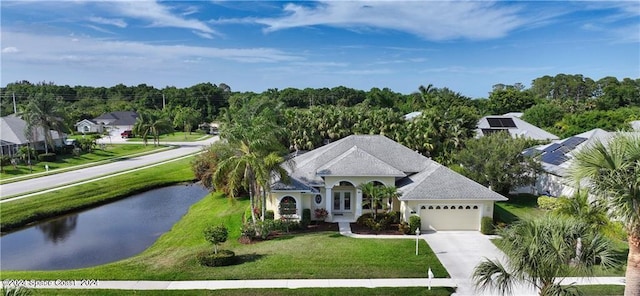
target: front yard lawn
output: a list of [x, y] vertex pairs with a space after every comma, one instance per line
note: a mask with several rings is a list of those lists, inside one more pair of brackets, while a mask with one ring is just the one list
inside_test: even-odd
[[496, 222], [501, 222], [509, 224], [520, 218], [533, 217], [544, 214], [545, 211], [538, 208], [537, 203], [537, 196], [529, 194], [520, 194], [518, 195], [510, 195], [508, 201], [498, 202], [495, 203], [495, 218]]
[[[154, 245], [139, 255], [117, 262], [91, 268], [61, 271], [3, 271], [1, 275], [2, 279], [59, 279], [146, 280], [263, 279], [312, 278], [316, 279], [331, 278], [426, 278], [429, 266], [436, 277], [448, 277], [448, 273], [425, 242], [421, 240], [420, 255], [415, 256], [415, 241], [411, 239], [360, 239], [345, 237], [336, 232], [321, 232], [286, 235], [273, 240], [244, 244], [238, 242], [241, 226], [241, 217], [250, 202], [246, 200], [230, 200], [220, 194], [211, 194], [192, 206], [188, 213], [167, 233], [161, 236]], [[223, 222], [229, 230], [230, 238], [221, 247], [235, 252], [243, 260], [241, 264], [230, 266], [213, 268], [200, 266], [195, 259], [196, 254], [213, 247], [203, 238], [203, 229], [210, 225], [219, 225]]]

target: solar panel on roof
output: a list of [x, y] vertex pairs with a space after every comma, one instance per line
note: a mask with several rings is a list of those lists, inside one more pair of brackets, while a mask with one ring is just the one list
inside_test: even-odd
[[516, 126], [512, 118], [500, 118], [500, 121], [503, 127], [513, 128], [517, 127]]
[[569, 138], [563, 142], [562, 141], [562, 145], [568, 147], [570, 151], [571, 150], [583, 142], [586, 141], [586, 138], [578, 137], [572, 137], [570, 138]]
[[541, 160], [544, 162], [555, 165], [559, 165], [566, 161], [567, 159], [563, 152], [557, 151], [556, 152], [546, 153], [542, 156]]
[[512, 128], [516, 127], [516, 126], [512, 118], [495, 118], [491, 117], [493, 118], [487, 118], [487, 122], [488, 122], [490, 127], [494, 128], [495, 127], [503, 127]]
[[544, 149], [542, 150], [547, 153], [552, 152], [556, 150], [561, 147], [561, 145], [557, 143], [554, 143], [550, 145]]

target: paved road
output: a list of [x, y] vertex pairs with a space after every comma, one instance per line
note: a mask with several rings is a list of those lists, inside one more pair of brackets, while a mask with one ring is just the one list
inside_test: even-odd
[[[47, 189], [54, 188], [81, 181], [86, 180], [94, 179], [101, 176], [132, 169], [195, 153], [201, 151], [202, 147], [209, 145], [218, 139], [218, 136], [201, 141], [195, 142], [183, 142], [161, 143], [179, 146], [177, 148], [157, 153], [141, 156], [134, 157], [124, 160], [62, 173], [45, 176], [34, 179], [27, 180], [0, 185], [0, 196], [7, 196], [22, 195], [29, 192], [42, 192]], [[0, 202], [6, 202], [6, 200]]]

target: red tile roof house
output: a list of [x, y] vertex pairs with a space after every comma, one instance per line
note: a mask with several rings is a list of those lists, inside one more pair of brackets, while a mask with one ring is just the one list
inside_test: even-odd
[[267, 203], [267, 209], [274, 211], [276, 219], [280, 218], [279, 208], [286, 202], [288, 209], [295, 208], [291, 216], [299, 220], [303, 209], [310, 209], [313, 217], [314, 209], [323, 208], [328, 212], [326, 222], [355, 222], [358, 217], [372, 210], [364, 205], [362, 192], [358, 187], [361, 183], [378, 182], [384, 185], [397, 187], [402, 196], [390, 201], [384, 201], [392, 211], [400, 211], [401, 219], [408, 222], [411, 215], [421, 216], [421, 230], [470, 230], [479, 231], [482, 217], [493, 217], [494, 202], [507, 200], [507, 198], [392, 140], [380, 135], [353, 135], [292, 158], [293, 164], [291, 169], [285, 166], [291, 178], [289, 185], [279, 181], [273, 183]]

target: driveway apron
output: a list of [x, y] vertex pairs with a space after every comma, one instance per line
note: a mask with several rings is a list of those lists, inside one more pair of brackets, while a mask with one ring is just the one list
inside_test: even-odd
[[[472, 276], [475, 266], [486, 258], [493, 260], [497, 259], [504, 264], [506, 263], [505, 256], [490, 240], [493, 237], [484, 235], [476, 231], [442, 231], [440, 232], [430, 232], [421, 236], [426, 240], [435, 254], [447, 270], [458, 287], [455, 295], [495, 295], [488, 290], [483, 293], [476, 291], [473, 283]], [[537, 295], [536, 291], [527, 287], [519, 286], [514, 289], [514, 295]]]

